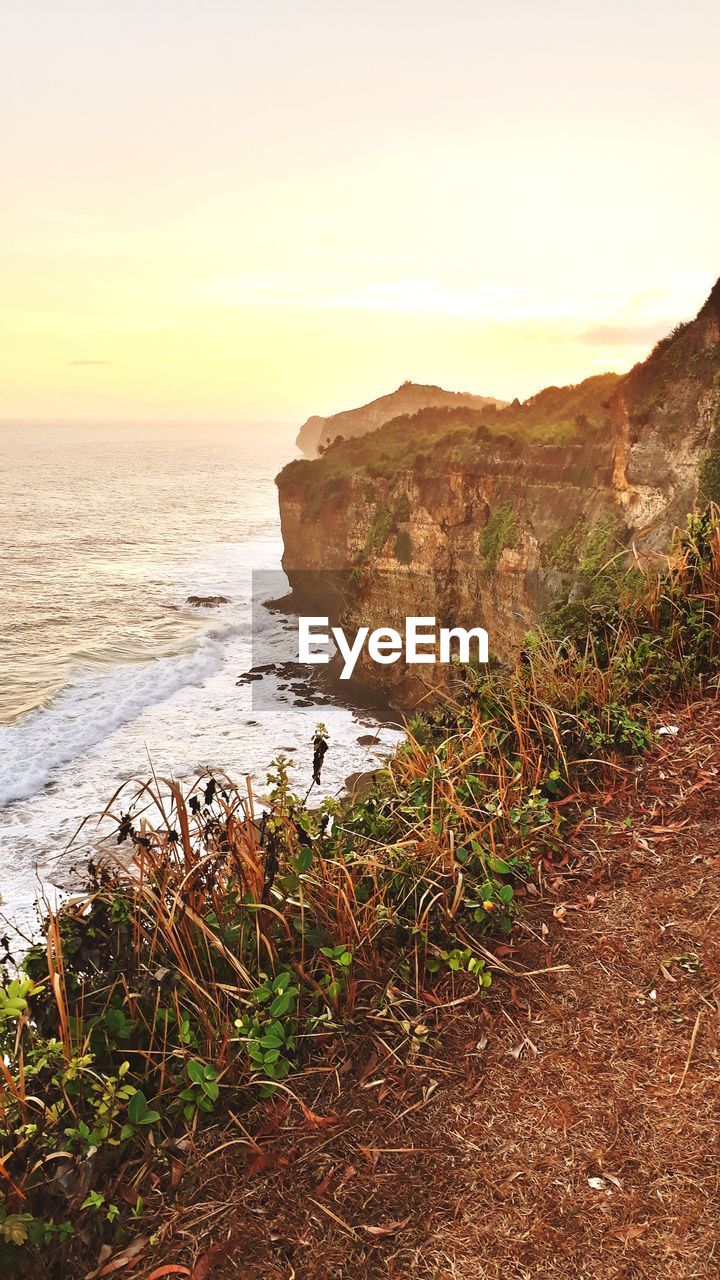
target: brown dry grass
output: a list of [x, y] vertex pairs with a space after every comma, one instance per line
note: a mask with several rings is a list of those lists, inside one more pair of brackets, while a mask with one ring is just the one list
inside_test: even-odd
[[523, 1280], [531, 1278], [699, 1280], [720, 1275], [717, 1223], [720, 1206], [718, 988], [720, 976], [720, 832], [715, 824], [720, 787], [720, 707], [705, 700], [677, 714], [678, 736], [668, 738], [568, 836], [571, 857], [529, 901], [511, 963], [525, 970], [566, 963], [570, 970], [530, 978], [500, 979], [486, 1002], [428, 1010], [431, 1043], [415, 1051], [401, 1025], [406, 1012], [401, 1004], [368, 1032], [329, 1047], [326, 1065], [293, 1081], [308, 1113], [293, 1102], [271, 1104], [259, 1128], [205, 1132], [200, 1150], [169, 1152], [173, 1176], [146, 1199], [157, 1211], [157, 1235], [120, 1274], [147, 1275], [172, 1263], [197, 1279], [297, 1280]]

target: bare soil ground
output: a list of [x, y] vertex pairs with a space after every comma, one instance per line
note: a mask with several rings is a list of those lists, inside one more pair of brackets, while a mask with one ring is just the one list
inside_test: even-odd
[[499, 976], [485, 1001], [462, 1002], [463, 989], [448, 989], [445, 1009], [427, 1005], [428, 1042], [418, 1045], [401, 1025], [411, 1014], [400, 1001], [340, 1051], [330, 1044], [325, 1065], [293, 1081], [307, 1111], [291, 1100], [270, 1103], [261, 1128], [205, 1133], [203, 1150], [174, 1158], [172, 1188], [159, 1209], [156, 1233], [114, 1275], [181, 1275], [272, 1280], [523, 1280], [530, 1278], [699, 1280], [720, 1275], [719, 1050], [720, 932], [720, 705], [707, 700], [672, 714], [679, 734], [669, 736], [567, 833], [567, 860], [530, 896], [507, 963], [523, 971], [568, 966], [532, 976]]

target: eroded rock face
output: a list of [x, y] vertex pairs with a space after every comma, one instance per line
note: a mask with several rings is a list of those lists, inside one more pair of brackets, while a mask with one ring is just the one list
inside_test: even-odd
[[[488, 418], [463, 415], [460, 430], [452, 420], [438, 426], [426, 451], [416, 448], [423, 416], [400, 427], [401, 444], [407, 438], [407, 466], [397, 444], [398, 424], [378, 430], [356, 466], [360, 443], [332, 448], [319, 462], [291, 464], [278, 478], [285, 568], [293, 587], [307, 570], [341, 576], [347, 587], [343, 621], [345, 628], [397, 626], [410, 614], [434, 616], [440, 625], [483, 625], [489, 633], [491, 657], [506, 659], [549, 604], [561, 595], [567, 596], [578, 573], [592, 574], [627, 544], [648, 555], [666, 548], [671, 532], [699, 502], [720, 498], [720, 281], [695, 321], [679, 328], [625, 378], [590, 379], [578, 388], [550, 388], [522, 406], [512, 405]], [[410, 707], [448, 673], [443, 667], [409, 668], [397, 663], [383, 667], [368, 664], [365, 675], [398, 706]], [[383, 448], [383, 433], [393, 430], [394, 445]], [[579, 401], [591, 411], [577, 413]]]
[[323, 432], [328, 419], [314, 414], [301, 427], [296, 439], [296, 445], [302, 452], [305, 457], [310, 458], [316, 457]]
[[630, 528], [644, 539], [644, 545], [662, 550], [670, 529], [681, 522], [699, 499], [720, 497], [708, 477], [712, 453], [717, 450], [720, 427], [720, 280], [695, 320], [678, 328], [659, 344], [648, 359], [635, 367], [621, 382], [611, 402], [615, 444], [614, 483]]
[[[281, 518], [285, 550], [282, 564], [293, 586], [314, 570], [321, 579], [334, 572], [346, 573], [349, 587], [342, 623], [346, 628], [395, 626], [402, 630], [406, 615], [434, 616], [440, 625], [485, 626], [489, 633], [491, 657], [507, 658], [537, 617], [550, 602], [580, 549], [597, 536], [605, 543], [624, 534], [622, 511], [612, 491], [612, 441], [578, 450], [547, 448], [519, 458], [501, 448], [429, 475], [406, 471], [389, 480], [353, 476], [336, 500], [311, 516], [302, 492], [281, 491]], [[365, 663], [365, 673], [371, 682], [384, 688], [395, 705], [407, 706], [444, 679], [445, 671], [431, 668], [377, 667]], [[573, 545], [563, 546], [557, 530], [564, 530]]]

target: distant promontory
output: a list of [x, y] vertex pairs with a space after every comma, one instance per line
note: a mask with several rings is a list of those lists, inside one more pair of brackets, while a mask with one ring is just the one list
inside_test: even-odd
[[394, 391], [357, 408], [340, 412], [326, 417], [313, 415], [302, 426], [297, 437], [296, 444], [307, 458], [315, 458], [339, 436], [345, 439], [360, 436], [375, 430], [398, 416], [412, 414], [427, 408], [472, 408], [480, 410], [490, 405], [501, 407], [504, 403], [496, 398], [446, 390], [438, 386], [417, 384], [407, 380]]

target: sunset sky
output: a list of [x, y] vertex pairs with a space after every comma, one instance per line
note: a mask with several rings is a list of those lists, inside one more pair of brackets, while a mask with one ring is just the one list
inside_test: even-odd
[[363, 402], [409, 379], [505, 397], [631, 365], [674, 323], [695, 313], [720, 272], [720, 94], [717, 87], [720, 16], [717, 0], [611, 0], [602, 6], [580, 0], [180, 0], [9, 0], [0, 21], [0, 99], [3, 193], [0, 203], [0, 417], [299, 420]]

